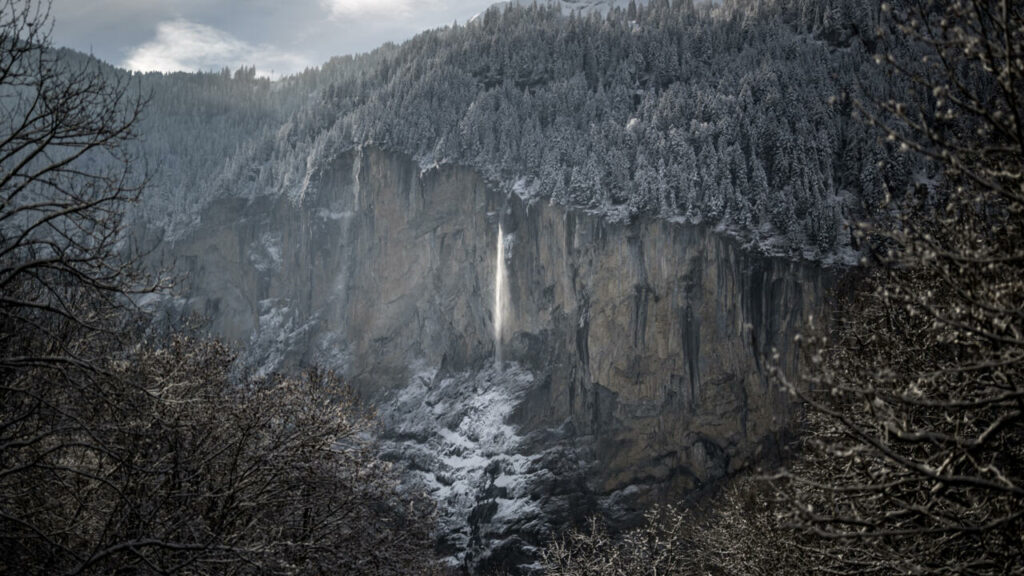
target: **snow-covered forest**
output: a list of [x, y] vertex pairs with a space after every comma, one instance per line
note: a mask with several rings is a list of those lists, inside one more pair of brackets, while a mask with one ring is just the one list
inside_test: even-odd
[[399, 46], [388, 44], [367, 55], [338, 57], [319, 68], [276, 82], [254, 78], [254, 69], [201, 74], [145, 75], [142, 85], [155, 95], [143, 129], [147, 156], [164, 159], [147, 211], [151, 218], [173, 229], [189, 223], [206, 200], [220, 193], [242, 194], [281, 193], [299, 199], [311, 178], [343, 150], [368, 143], [416, 156], [425, 169], [439, 162], [468, 165], [518, 194], [603, 213], [615, 221], [647, 216], [705, 223], [743, 238], [766, 252], [826, 260], [849, 252], [850, 236], [843, 223], [872, 216], [885, 199], [885, 186], [897, 192], [923, 174], [854, 116], [857, 101], [909, 97], [874, 63], [878, 2], [787, 0], [692, 6], [691, 2], [662, 0], [602, 12], [564, 13], [560, 6], [496, 5], [468, 23], [426, 32]]

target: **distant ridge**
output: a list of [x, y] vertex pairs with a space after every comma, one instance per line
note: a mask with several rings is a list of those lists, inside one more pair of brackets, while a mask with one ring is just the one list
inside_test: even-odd
[[[529, 6], [535, 2], [539, 5], [560, 5], [563, 13], [567, 15], [573, 12], [580, 14], [586, 14], [597, 12], [604, 16], [615, 7], [627, 10], [630, 0], [508, 0], [493, 4], [492, 6], [505, 6], [511, 4]], [[648, 0], [635, 0], [638, 6], [647, 4]], [[471, 22], [480, 17], [481, 13], [468, 20]]]
[[[630, 0], [551, 0], [551, 4], [561, 4], [564, 13], [575, 12], [586, 14], [592, 12], [600, 12], [603, 16], [612, 9], [617, 7], [626, 10], [628, 7]], [[530, 4], [533, 0], [513, 0], [519, 4]], [[645, 4], [648, 0], [636, 0], [637, 6]]]

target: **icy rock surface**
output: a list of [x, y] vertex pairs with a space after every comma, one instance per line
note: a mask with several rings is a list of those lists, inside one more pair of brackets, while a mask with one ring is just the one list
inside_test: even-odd
[[[507, 365], [502, 372], [493, 367], [444, 377], [420, 364], [407, 386], [379, 405], [385, 454], [405, 470], [405, 488], [429, 494], [438, 504], [443, 549], [451, 566], [471, 566], [485, 561], [498, 551], [509, 547], [533, 549], [528, 539], [547, 529], [545, 514], [546, 498], [538, 489], [551, 475], [544, 465], [545, 454], [531, 454], [510, 417], [524, 394], [534, 383], [534, 375], [517, 364]], [[529, 558], [524, 556], [521, 569], [529, 570]]]

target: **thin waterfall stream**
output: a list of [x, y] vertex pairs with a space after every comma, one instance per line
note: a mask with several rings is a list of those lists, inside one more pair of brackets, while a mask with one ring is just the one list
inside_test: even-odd
[[495, 351], [495, 365], [497, 370], [501, 372], [502, 366], [502, 339], [503, 317], [503, 304], [505, 276], [506, 272], [505, 268], [504, 241], [504, 237], [502, 228], [499, 222], [497, 241], [497, 249], [494, 297], [494, 329]]

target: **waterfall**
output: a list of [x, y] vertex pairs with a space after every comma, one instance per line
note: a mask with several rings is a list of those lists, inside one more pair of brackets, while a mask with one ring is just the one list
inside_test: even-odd
[[494, 329], [495, 351], [495, 365], [497, 370], [501, 372], [502, 366], [502, 347], [503, 305], [505, 276], [506, 272], [505, 270], [504, 239], [502, 227], [499, 222], [497, 241], [497, 253], [495, 271], [494, 306]]

